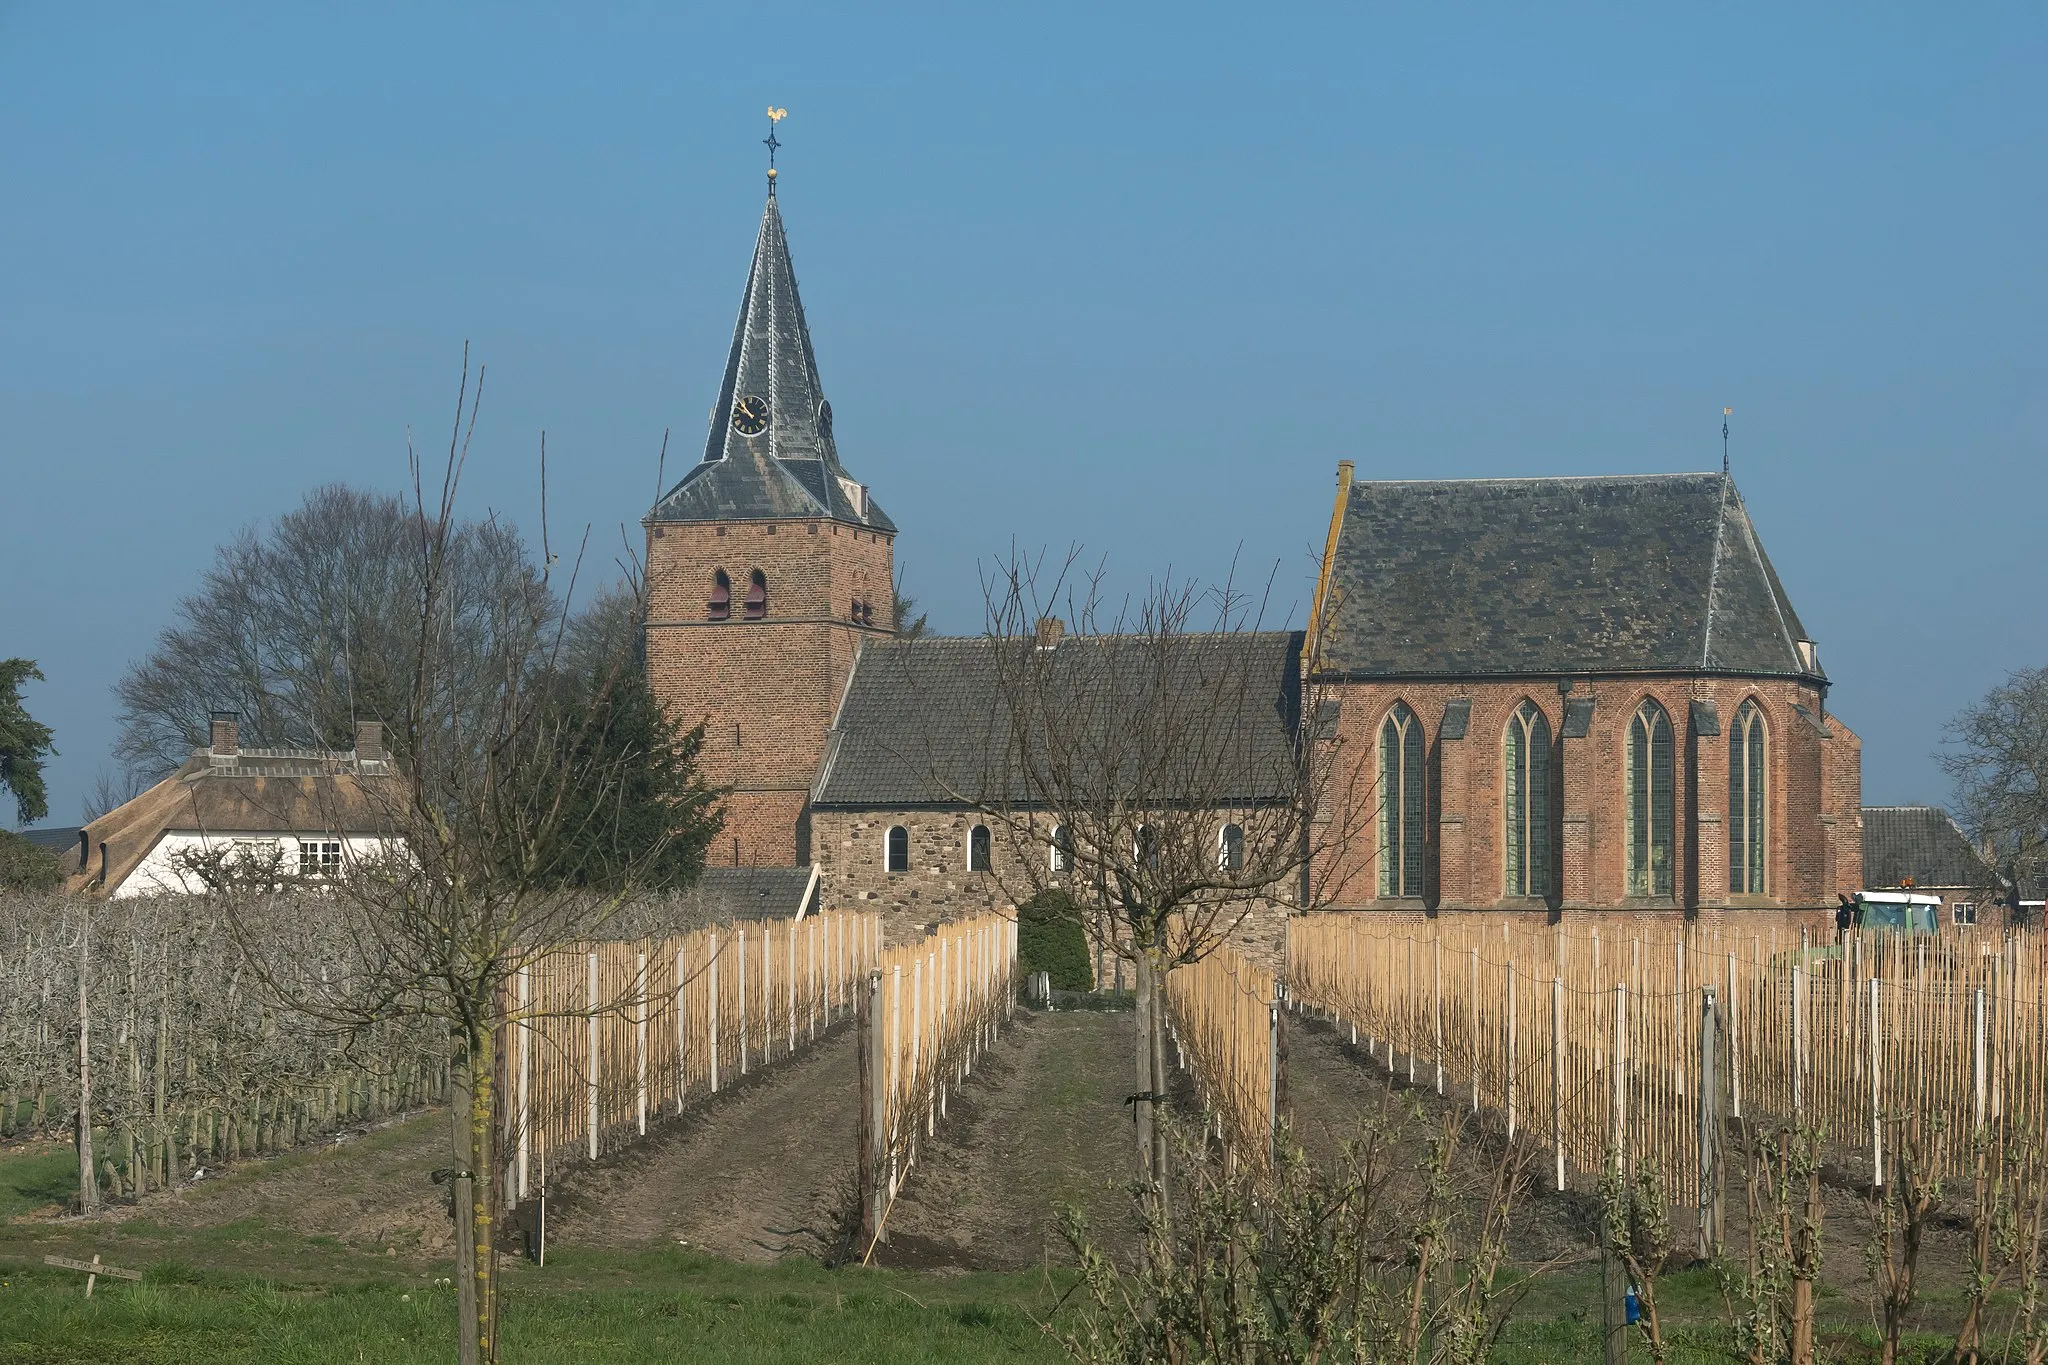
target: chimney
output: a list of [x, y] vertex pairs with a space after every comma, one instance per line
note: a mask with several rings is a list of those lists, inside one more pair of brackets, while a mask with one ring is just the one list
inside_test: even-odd
[[1037, 647], [1043, 649], [1055, 648], [1064, 637], [1064, 621], [1057, 617], [1040, 617], [1036, 624], [1036, 639]]
[[354, 725], [354, 748], [357, 761], [381, 760], [386, 757], [382, 739], [382, 723], [374, 720], [357, 720]]
[[210, 713], [211, 756], [216, 763], [223, 761], [233, 762], [239, 753], [238, 712], [217, 710]]

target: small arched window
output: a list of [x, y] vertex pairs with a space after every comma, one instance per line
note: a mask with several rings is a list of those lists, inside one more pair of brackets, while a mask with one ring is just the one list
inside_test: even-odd
[[857, 624], [862, 622], [862, 603], [858, 597], [854, 597], [850, 600], [849, 615], [849, 620]]
[[1156, 870], [1159, 866], [1160, 858], [1157, 835], [1150, 825], [1140, 824], [1136, 830], [1134, 840], [1134, 856], [1138, 864], [1143, 868]]
[[706, 620], [721, 621], [729, 619], [731, 602], [731, 586], [729, 576], [721, 569], [715, 571], [707, 607]]
[[1071, 834], [1065, 825], [1055, 825], [1051, 833], [1049, 863], [1051, 871], [1057, 873], [1072, 871], [1074, 859], [1074, 849]]
[[1765, 858], [1767, 769], [1765, 728], [1761, 709], [1753, 699], [1744, 701], [1737, 710], [1729, 738], [1729, 846], [1730, 890], [1736, 894], [1766, 895]]
[[1380, 823], [1380, 895], [1390, 897], [1418, 897], [1424, 895], [1424, 739], [1419, 717], [1404, 703], [1397, 703], [1382, 725], [1380, 741], [1381, 818]]
[[1235, 823], [1226, 823], [1219, 833], [1218, 863], [1221, 870], [1233, 872], [1242, 870], [1244, 864], [1245, 838], [1242, 826]]
[[1628, 895], [1650, 897], [1670, 897], [1674, 890], [1673, 836], [1674, 790], [1673, 732], [1667, 712], [1653, 699], [1645, 699], [1631, 720], [1627, 756], [1627, 789]]
[[885, 870], [889, 873], [904, 873], [910, 870], [910, 849], [907, 827], [897, 825], [889, 828], [885, 838]]
[[1551, 793], [1551, 730], [1545, 714], [1531, 700], [1524, 700], [1510, 718], [1504, 746], [1505, 876], [1506, 895], [1515, 896], [1548, 896], [1552, 888]]
[[970, 832], [968, 852], [969, 870], [975, 872], [987, 872], [991, 870], [991, 838], [989, 828], [984, 825], [975, 825]]
[[751, 572], [745, 603], [745, 619], [756, 620], [765, 618], [767, 607], [767, 592], [764, 572], [758, 569]]

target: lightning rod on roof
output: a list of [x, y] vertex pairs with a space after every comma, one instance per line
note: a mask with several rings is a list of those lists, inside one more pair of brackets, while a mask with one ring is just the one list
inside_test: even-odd
[[1722, 432], [1724, 444], [1723, 472], [1724, 478], [1730, 474], [1729, 447], [1729, 418], [1732, 414], [1732, 407], [1724, 406], [1723, 412], [1724, 418]]

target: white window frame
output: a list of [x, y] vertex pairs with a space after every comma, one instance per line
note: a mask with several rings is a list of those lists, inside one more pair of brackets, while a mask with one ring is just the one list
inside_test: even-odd
[[340, 839], [301, 837], [298, 841], [298, 870], [300, 876], [325, 879], [339, 875], [343, 860], [344, 844]]

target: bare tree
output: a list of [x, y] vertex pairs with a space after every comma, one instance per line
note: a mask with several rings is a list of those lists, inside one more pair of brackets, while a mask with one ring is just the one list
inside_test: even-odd
[[1962, 822], [1973, 836], [1991, 845], [1999, 871], [2032, 888], [2048, 868], [2048, 667], [2017, 671], [1953, 719], [1947, 726], [1946, 750], [1939, 759], [1955, 784]]
[[[404, 756], [395, 777], [341, 788], [375, 805], [387, 852], [355, 862], [329, 893], [342, 933], [316, 953], [270, 921], [257, 928], [242, 912], [228, 917], [271, 991], [347, 1036], [413, 1017], [447, 1033], [454, 1086], [453, 1171], [464, 1364], [497, 1358], [496, 1212], [502, 1205], [493, 1090], [495, 1042], [517, 1008], [507, 983], [552, 948], [599, 935], [681, 838], [701, 849], [717, 826], [712, 794], [685, 783], [693, 738], [659, 730], [647, 744], [608, 742], [606, 728], [637, 676], [639, 588], [631, 586], [625, 624], [583, 632], [572, 673], [569, 624], [555, 609], [545, 525], [534, 592], [465, 601], [464, 534], [455, 510], [481, 392], [471, 394], [466, 362], [457, 418], [438, 489], [428, 486], [416, 454], [406, 579], [418, 589], [402, 624], [410, 639], [388, 666], [406, 680], [395, 749]], [[665, 826], [647, 836], [636, 811], [650, 768], [667, 774]], [[478, 629], [506, 648], [449, 649], [450, 630]], [[238, 903], [233, 878], [222, 879], [229, 902]]]
[[[131, 666], [116, 687], [122, 721], [116, 756], [131, 771], [127, 783], [113, 783], [96, 802], [131, 786], [130, 795], [176, 770], [199, 743], [210, 710], [234, 709], [247, 739], [258, 745], [346, 748], [354, 718], [369, 715], [391, 724], [393, 743], [402, 746], [426, 719], [408, 715], [420, 700], [414, 677], [420, 643], [430, 649], [437, 686], [459, 710], [485, 707], [509, 669], [531, 661], [549, 642], [558, 614], [546, 581], [516, 529], [494, 518], [452, 524], [431, 565], [419, 552], [418, 509], [399, 496], [335, 485], [314, 489], [301, 505], [261, 530], [246, 529], [220, 549], [199, 590], [179, 603], [176, 623], [162, 631], [149, 653]], [[430, 632], [417, 632], [420, 605], [431, 590], [437, 617]], [[421, 575], [431, 571], [440, 577], [430, 588]]]
[[[1020, 556], [1000, 565], [985, 585], [988, 627], [977, 647], [984, 735], [966, 756], [936, 737], [915, 761], [958, 801], [980, 811], [1007, 849], [991, 868], [1009, 897], [1062, 906], [1101, 948], [1131, 965], [1136, 983], [1135, 1097], [1139, 1179], [1160, 1214], [1167, 1198], [1168, 1143], [1153, 1110], [1167, 1088], [1163, 979], [1175, 967], [1200, 961], [1256, 916], [1279, 918], [1341, 894], [1348, 841], [1371, 815], [1369, 775], [1315, 737], [1321, 700], [1303, 678], [1300, 633], [1259, 629], [1266, 597], [1241, 595], [1231, 581], [1214, 588], [1162, 579], [1135, 601], [1107, 602], [1101, 571], [1081, 572], [1073, 555], [1057, 566]], [[899, 649], [908, 698], [964, 685], [939, 641]]]

